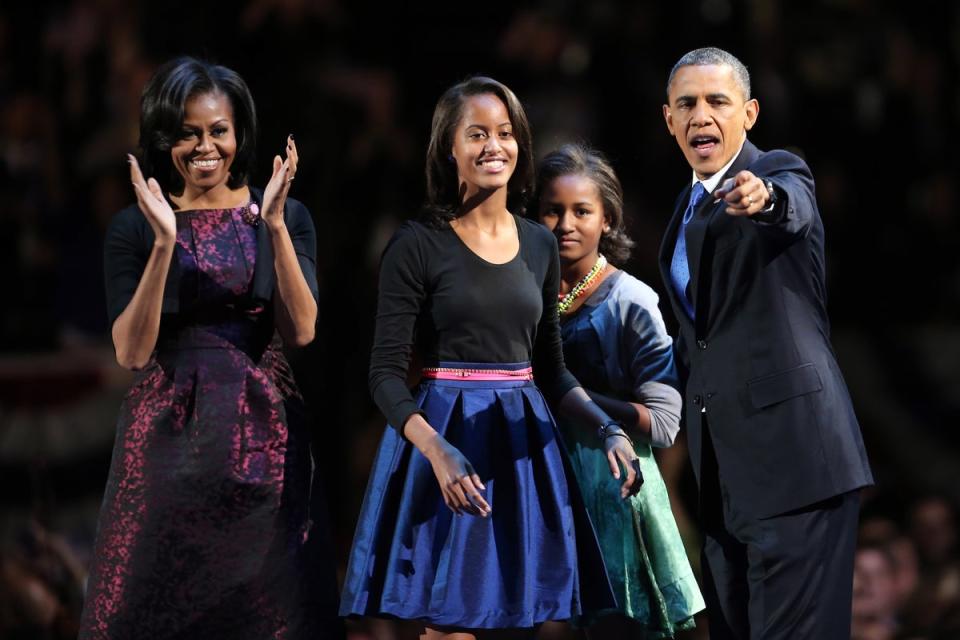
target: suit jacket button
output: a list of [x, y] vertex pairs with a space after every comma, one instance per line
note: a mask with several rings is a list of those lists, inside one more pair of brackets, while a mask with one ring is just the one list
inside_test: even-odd
[[702, 402], [702, 398], [699, 394], [694, 396], [694, 404], [699, 406]]
[[697, 341], [697, 345], [700, 350], [705, 350], [707, 347], [707, 343], [706, 341], [701, 339]]

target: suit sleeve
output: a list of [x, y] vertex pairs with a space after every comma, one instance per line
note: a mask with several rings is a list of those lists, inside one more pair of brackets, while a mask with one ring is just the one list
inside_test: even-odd
[[765, 154], [749, 169], [757, 176], [772, 183], [777, 194], [777, 202], [772, 212], [755, 214], [752, 218], [766, 235], [778, 240], [787, 242], [806, 236], [817, 213], [814, 182], [811, 172], [805, 162], [795, 155], [785, 151], [777, 150]]
[[426, 268], [415, 230], [411, 223], [405, 223], [394, 235], [384, 252], [380, 269], [377, 310], [368, 381], [371, 395], [390, 425], [400, 431], [413, 413], [423, 413], [416, 404], [406, 384], [406, 377], [413, 346], [415, 325], [426, 296], [425, 277]]

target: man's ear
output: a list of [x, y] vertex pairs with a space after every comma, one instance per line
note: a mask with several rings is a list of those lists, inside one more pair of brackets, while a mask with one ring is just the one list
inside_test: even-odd
[[747, 131], [751, 130], [757, 120], [759, 113], [759, 102], [755, 99], [751, 99], [745, 102], [744, 107], [746, 115], [745, 126], [745, 130]]
[[663, 106], [663, 113], [666, 125], [671, 136], [675, 136], [674, 130], [671, 111], [669, 105], [665, 104]]

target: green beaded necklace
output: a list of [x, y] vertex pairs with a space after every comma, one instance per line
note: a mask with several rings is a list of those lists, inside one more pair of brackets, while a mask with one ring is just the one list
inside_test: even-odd
[[575, 300], [583, 295], [593, 282], [603, 271], [607, 264], [606, 258], [601, 253], [596, 263], [586, 275], [565, 295], [561, 294], [558, 295], [559, 300], [557, 308], [558, 316], [565, 314], [573, 304]]

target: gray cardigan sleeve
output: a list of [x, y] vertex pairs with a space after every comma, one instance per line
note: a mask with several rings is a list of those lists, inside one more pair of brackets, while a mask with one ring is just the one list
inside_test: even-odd
[[657, 296], [651, 289], [642, 294], [620, 299], [623, 323], [622, 346], [625, 352], [634, 398], [648, 408], [651, 420], [651, 442], [654, 447], [668, 447], [672, 445], [679, 430], [682, 400], [678, 388], [677, 370], [674, 362], [672, 341], [667, 332], [657, 305]]

